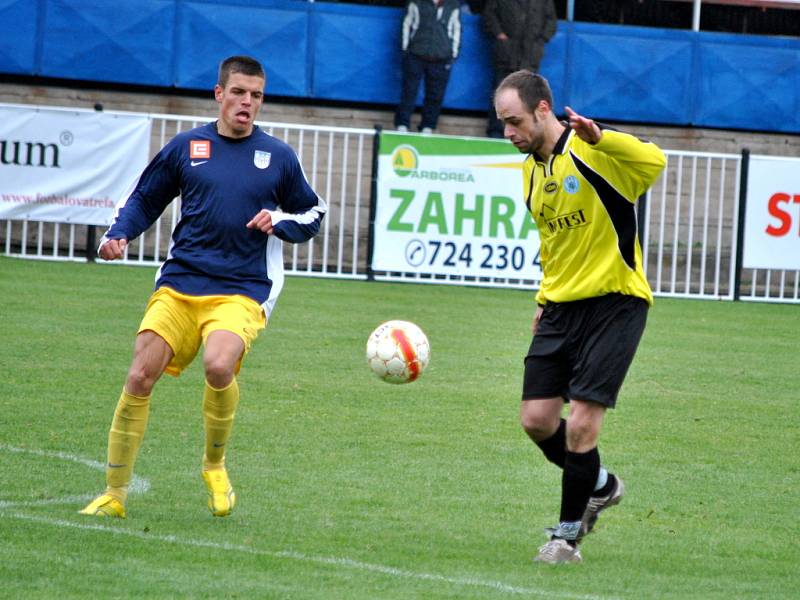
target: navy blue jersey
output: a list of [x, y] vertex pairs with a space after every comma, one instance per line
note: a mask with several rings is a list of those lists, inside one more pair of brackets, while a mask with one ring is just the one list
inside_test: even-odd
[[[249, 137], [238, 139], [219, 136], [214, 122], [177, 135], [154, 158], [142, 173], [133, 191], [119, 207], [113, 223], [101, 241], [101, 246], [109, 239], [134, 239], [151, 226], [175, 197], [181, 195], [180, 218], [173, 232], [168, 256], [156, 275], [156, 288], [166, 286], [189, 295], [244, 295], [260, 302], [268, 316], [283, 285], [282, 240], [295, 243], [307, 241], [317, 233], [326, 210], [325, 202], [312, 190], [291, 147], [256, 127]], [[271, 211], [274, 227], [272, 236], [245, 226], [262, 208]]]

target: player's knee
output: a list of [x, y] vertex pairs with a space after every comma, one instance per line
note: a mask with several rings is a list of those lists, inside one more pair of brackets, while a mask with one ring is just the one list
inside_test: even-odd
[[567, 447], [572, 451], [582, 452], [586, 449], [590, 449], [596, 446], [599, 430], [596, 424], [593, 420], [584, 418], [577, 418], [570, 416], [567, 420], [566, 434], [567, 442]]
[[520, 414], [520, 424], [528, 436], [535, 440], [542, 440], [551, 436], [558, 427], [558, 418], [554, 422], [551, 416], [529, 411], [522, 411]]
[[235, 364], [231, 364], [231, 362], [219, 357], [207, 357], [204, 361], [204, 366], [206, 379], [211, 386], [220, 390], [230, 384], [235, 374]]
[[125, 385], [126, 391], [131, 394], [142, 397], [149, 396], [155, 383], [157, 376], [151, 374], [144, 368], [136, 366], [132, 366], [129, 370]]

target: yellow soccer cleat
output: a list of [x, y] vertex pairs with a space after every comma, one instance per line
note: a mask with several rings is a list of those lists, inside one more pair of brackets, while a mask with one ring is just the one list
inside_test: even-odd
[[236, 503], [236, 497], [228, 477], [227, 471], [224, 469], [218, 469], [203, 471], [202, 475], [207, 488], [208, 496], [208, 506], [213, 516], [222, 517], [230, 515]]
[[82, 515], [96, 516], [118, 518], [126, 518], [126, 514], [124, 506], [119, 500], [107, 494], [102, 494], [96, 498], [83, 509], [78, 512]]

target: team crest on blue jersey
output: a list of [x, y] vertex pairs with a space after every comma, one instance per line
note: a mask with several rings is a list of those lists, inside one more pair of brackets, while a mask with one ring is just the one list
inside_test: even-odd
[[271, 159], [271, 153], [265, 151], [255, 150], [254, 157], [253, 161], [255, 166], [259, 169], [265, 169], [269, 166]]
[[577, 192], [580, 186], [577, 177], [570, 175], [564, 179], [563, 186], [565, 190], [570, 194], [573, 194]]

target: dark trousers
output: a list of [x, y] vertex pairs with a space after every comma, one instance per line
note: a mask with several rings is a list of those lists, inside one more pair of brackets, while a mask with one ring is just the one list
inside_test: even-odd
[[487, 136], [494, 138], [504, 138], [504, 125], [497, 117], [494, 105], [494, 91], [507, 75], [515, 71], [509, 67], [499, 67], [495, 66], [494, 70], [493, 85], [487, 117]]
[[424, 101], [422, 109], [422, 119], [418, 130], [428, 127], [432, 129], [436, 128], [451, 70], [451, 61], [433, 61], [425, 60], [407, 51], [403, 56], [402, 67], [402, 85], [400, 102], [396, 109], [394, 123], [396, 127], [400, 125], [410, 126], [410, 119], [415, 107], [417, 94], [420, 83], [424, 78]]

